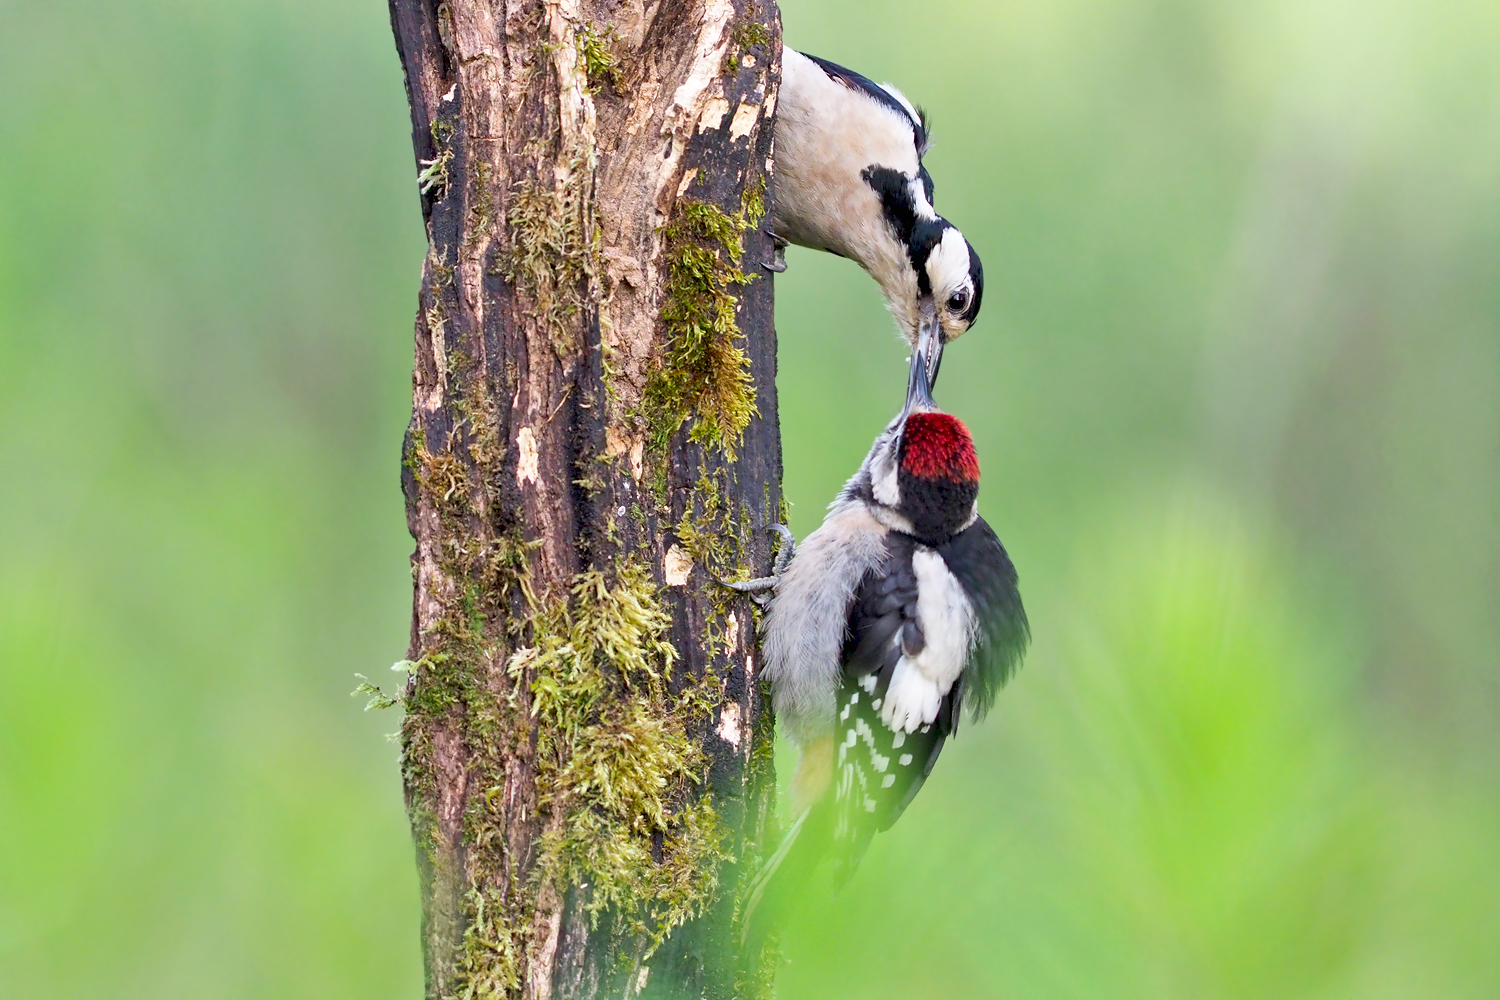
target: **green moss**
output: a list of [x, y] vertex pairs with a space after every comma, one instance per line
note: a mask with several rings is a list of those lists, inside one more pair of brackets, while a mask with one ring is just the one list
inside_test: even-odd
[[466, 245], [473, 246], [490, 235], [498, 210], [491, 184], [492, 168], [490, 162], [477, 158], [471, 158], [473, 187], [469, 208], [469, 220], [465, 237]]
[[[597, 926], [608, 911], [610, 933], [639, 940], [630, 958], [643, 961], [680, 925], [701, 915], [719, 892], [720, 870], [732, 860], [732, 838], [704, 787], [708, 763], [698, 742], [721, 701], [722, 679], [711, 669], [700, 679], [673, 677], [678, 655], [668, 640], [671, 617], [647, 568], [636, 561], [579, 574], [560, 597], [539, 601], [528, 571], [532, 544], [513, 526], [486, 540], [487, 525], [511, 524], [493, 485], [505, 455], [495, 402], [465, 344], [448, 347], [447, 370], [458, 424], [443, 442], [414, 431], [405, 462], [441, 521], [439, 613], [421, 639], [405, 694], [386, 695], [372, 685], [363, 692], [384, 702], [404, 701], [403, 762], [414, 831], [434, 868], [462, 898], [463, 941], [454, 996], [508, 998], [520, 991], [534, 929], [536, 900], [543, 887], [586, 887], [585, 908]], [[755, 411], [747, 360], [737, 340], [735, 287], [751, 280], [740, 269], [742, 235], [764, 212], [764, 184], [747, 189], [737, 216], [707, 205], [686, 204], [665, 231], [669, 348], [647, 385], [650, 442], [661, 456], [672, 433], [691, 419], [693, 440], [731, 453]], [[598, 229], [589, 155], [567, 156], [569, 178], [559, 186], [522, 180], [506, 205], [507, 249], [495, 260], [559, 350], [575, 350], [579, 315], [596, 290]], [[705, 562], [737, 573], [749, 528], [732, 513], [725, 473], [699, 480], [678, 530], [683, 545]], [[519, 758], [535, 764], [537, 807], [557, 820], [543, 836], [534, 865], [523, 868], [508, 846], [507, 765]], [[460, 737], [467, 752], [462, 863], [438, 817], [434, 749]], [[595, 84], [619, 85], [606, 37], [590, 28], [579, 33], [580, 70]], [[468, 228], [487, 228], [498, 216], [488, 198], [488, 176], [476, 171]], [[710, 642], [722, 650], [728, 596], [710, 610]], [[427, 319], [438, 337], [446, 318], [436, 294]], [[452, 281], [452, 268], [433, 262], [433, 290]], [[603, 482], [586, 470], [577, 485], [592, 492]], [[628, 516], [644, 526], [648, 513], [633, 504]]]
[[497, 259], [498, 270], [530, 299], [536, 314], [559, 355], [570, 349], [576, 337], [570, 320], [583, 309], [588, 289], [598, 272], [599, 228], [592, 184], [592, 164], [588, 153], [582, 151], [570, 161], [565, 182], [556, 188], [526, 178], [515, 185], [508, 207], [510, 245]]
[[435, 196], [438, 201], [446, 196], [449, 185], [449, 169], [455, 155], [449, 143], [454, 131], [454, 126], [449, 122], [440, 119], [433, 122], [430, 129], [436, 155], [430, 160], [418, 160], [422, 168], [417, 177], [420, 192], [424, 195], [440, 192]]
[[707, 795], [693, 799], [707, 764], [688, 727], [703, 720], [696, 684], [674, 695], [667, 684], [678, 653], [665, 638], [671, 621], [647, 569], [635, 562], [618, 567], [612, 584], [601, 571], [591, 570], [576, 577], [568, 599], [538, 613], [533, 620], [534, 644], [512, 655], [507, 668], [518, 683], [531, 676], [532, 712], [538, 719], [539, 803], [563, 811], [564, 824], [544, 837], [536, 876], [560, 886], [589, 885], [588, 912], [594, 920], [607, 908], [618, 914], [617, 932], [644, 936], [648, 955], [680, 924], [700, 914], [717, 890], [719, 865], [729, 859], [728, 837]]
[[[387, 695], [380, 686], [375, 684], [364, 674], [354, 674], [361, 681], [351, 693], [351, 697], [368, 696], [365, 711], [382, 711], [405, 703], [406, 692], [404, 687]], [[413, 661], [403, 660], [393, 665], [392, 670], [409, 676], [418, 665]]]
[[741, 198], [740, 220], [743, 224], [743, 229], [749, 229], [759, 224], [766, 214], [766, 205], [765, 201], [766, 187], [765, 176], [760, 176], [744, 188]]
[[[750, 532], [748, 511], [741, 509], [737, 517], [729, 500], [729, 474], [722, 469], [711, 474], [705, 469], [689, 494], [683, 514], [674, 527], [674, 536], [691, 558], [716, 576], [730, 579], [749, 577], [745, 565], [745, 554]], [[708, 603], [702, 628], [706, 646], [712, 656], [730, 659], [727, 622], [738, 597], [727, 588], [711, 587], [703, 595]]]
[[591, 500], [604, 490], [605, 484], [602, 476], [596, 471], [592, 471], [587, 475], [573, 480], [573, 484], [583, 490]]
[[450, 382], [458, 387], [454, 403], [467, 441], [466, 450], [482, 481], [489, 481], [497, 474], [506, 450], [499, 436], [499, 412], [489, 391], [488, 385], [467, 351], [460, 349], [449, 351], [448, 363]]
[[419, 469], [422, 467], [421, 454], [426, 451], [425, 431], [419, 427], [412, 430], [409, 442], [402, 454], [402, 466], [420, 483]]
[[410, 467], [420, 486], [431, 495], [440, 507], [449, 507], [466, 504], [468, 481], [466, 467], [451, 451], [456, 436], [450, 435], [443, 451], [431, 452], [424, 441], [415, 445]]
[[[440, 249], [433, 245], [429, 250], [428, 262], [432, 278], [432, 286], [434, 292], [442, 288], [453, 285], [454, 267], [444, 263]], [[434, 294], [434, 298], [438, 297]]]
[[712, 473], [705, 469], [691, 492], [683, 514], [674, 528], [679, 541], [692, 557], [718, 575], [731, 576], [745, 571], [742, 565], [749, 530], [749, 513], [743, 509], [735, 517], [728, 497], [730, 484], [728, 473], [722, 470]]
[[[589, 885], [590, 894], [586, 909], [595, 920], [608, 907], [621, 918], [616, 930], [646, 938], [645, 959], [679, 925], [700, 914], [717, 891], [720, 864], [732, 858], [727, 848], [728, 836], [708, 796], [672, 807], [663, 791], [682, 788], [700, 779], [704, 764], [696, 748], [661, 708], [633, 703], [580, 733], [577, 755], [557, 775], [574, 796], [565, 827], [542, 838], [542, 869], [561, 885]], [[654, 839], [661, 837], [660, 858], [654, 855]]]
[[738, 216], [731, 216], [716, 206], [699, 202], [682, 202], [675, 219], [662, 230], [667, 278], [661, 316], [669, 335], [663, 359], [648, 377], [641, 408], [648, 430], [648, 442], [659, 459], [672, 434], [691, 419], [690, 439], [707, 447], [717, 447], [731, 459], [745, 429], [756, 412], [753, 381], [735, 317], [738, 302], [733, 290], [754, 280], [739, 267], [743, 251], [741, 237], [759, 218], [753, 211], [763, 211], [763, 193], [744, 203]]
[[[719, 893], [721, 868], [732, 861], [731, 835], [703, 787], [708, 763], [697, 739], [720, 701], [721, 680], [711, 672], [699, 680], [673, 678], [678, 656], [668, 637], [672, 618], [648, 569], [638, 562], [578, 574], [560, 599], [540, 602], [532, 590], [526, 564], [533, 547], [514, 530], [472, 550], [444, 547], [441, 567], [455, 584], [437, 620], [423, 636], [423, 656], [404, 667], [413, 675], [403, 726], [403, 765], [412, 797], [412, 823], [434, 869], [453, 863], [435, 814], [436, 784], [430, 771], [434, 731], [462, 733], [468, 750], [469, 793], [464, 816], [465, 870], [452, 876], [467, 886], [462, 904], [465, 929], [453, 996], [509, 999], [521, 988], [541, 885], [588, 887], [585, 908], [597, 926], [607, 910], [611, 935], [636, 937], [642, 946], [620, 951], [628, 960], [645, 961], [679, 925], [700, 916]], [[535, 867], [521, 872], [507, 845], [506, 764], [518, 756], [536, 761], [538, 807], [562, 819], [541, 841]], [[741, 540], [721, 483], [707, 479], [694, 491], [701, 501], [690, 536], [695, 551], [735, 553]], [[438, 500], [447, 465], [414, 439], [413, 463], [424, 470], [424, 488]], [[451, 537], [461, 537], [458, 504], [446, 504], [441, 513]], [[716, 524], [736, 535], [726, 546], [708, 537]], [[516, 648], [497, 670], [502, 644]]]
[[747, 227], [744, 220], [730, 216], [717, 206], [700, 202], [686, 202], [681, 205], [678, 220], [662, 233], [669, 238], [682, 236], [702, 238], [721, 245], [730, 255], [735, 263], [739, 261], [742, 251], [740, 235]]
[[[768, 49], [771, 42], [771, 33], [767, 27], [755, 21], [747, 19], [736, 24], [731, 35], [730, 55], [726, 61], [726, 69], [732, 73], [738, 72], [741, 66], [742, 54], [752, 48]], [[746, 12], [746, 18], [759, 16], [753, 5]]]
[[733, 32], [733, 40], [739, 47], [747, 49], [753, 47], [768, 48], [771, 43], [771, 32], [766, 26], [756, 22], [748, 21], [743, 21], [737, 24]]
[[445, 196], [449, 185], [449, 171], [454, 155], [452, 149], [443, 149], [437, 156], [430, 160], [419, 161], [423, 168], [419, 173], [417, 178], [420, 192], [424, 195], [436, 193], [437, 201]]
[[533, 602], [526, 559], [536, 543], [525, 542], [517, 529], [482, 544], [460, 548], [452, 540], [464, 537], [452, 523], [444, 533], [442, 569], [453, 578], [454, 592], [435, 623], [423, 636], [424, 655], [411, 667], [414, 681], [406, 698], [407, 716], [403, 727], [404, 769], [412, 802], [413, 823], [435, 869], [450, 864], [447, 845], [434, 813], [436, 783], [430, 771], [435, 726], [462, 733], [471, 753], [466, 766], [473, 786], [487, 792], [469, 795], [462, 821], [462, 840], [469, 845], [464, 872], [451, 876], [468, 886], [463, 898], [464, 939], [456, 970], [462, 996], [492, 998], [515, 996], [524, 959], [533, 897], [515, 877], [515, 862], [505, 847], [505, 819], [494, 791], [504, 787], [506, 761], [524, 747], [530, 720], [502, 695], [492, 671], [502, 636], [515, 628], [504, 610], [516, 601]]
[[463, 1000], [506, 1000], [517, 995], [520, 988], [524, 943], [516, 925], [493, 895], [474, 885], [465, 896], [465, 903], [469, 913], [469, 923], [465, 930], [458, 974], [464, 987]]
[[588, 83], [588, 93], [596, 93], [606, 82], [612, 89], [619, 90], [621, 77], [620, 58], [611, 49], [612, 44], [618, 41], [619, 37], [613, 26], [608, 26], [601, 31], [586, 22], [575, 33], [575, 43]]

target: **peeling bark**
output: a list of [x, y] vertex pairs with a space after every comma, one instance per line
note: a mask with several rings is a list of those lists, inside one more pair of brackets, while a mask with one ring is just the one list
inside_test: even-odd
[[[770, 715], [755, 682], [754, 621], [749, 603], [712, 585], [710, 573], [764, 575], [781, 501], [771, 282], [760, 266], [772, 250], [755, 217], [771, 179], [771, 122], [779, 73], [780, 17], [770, 0], [559, 1], [389, 0], [393, 29], [406, 76], [429, 244], [416, 324], [412, 419], [404, 448], [403, 485], [415, 549], [412, 633], [402, 735], [406, 796], [421, 870], [427, 997], [755, 996], [764, 986], [735, 946], [739, 898], [771, 819]], [[733, 415], [735, 371], [746, 375], [755, 413], [742, 428]], [[600, 866], [614, 856], [630, 859], [613, 874]]]

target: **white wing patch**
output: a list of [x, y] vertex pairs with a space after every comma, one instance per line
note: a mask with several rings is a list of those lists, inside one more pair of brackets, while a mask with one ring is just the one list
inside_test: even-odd
[[923, 674], [911, 658], [903, 656], [895, 668], [881, 712], [881, 719], [892, 730], [910, 733], [923, 723], [935, 720], [941, 704], [942, 692], [934, 682]]
[[903, 656], [896, 666], [880, 712], [881, 721], [898, 733], [913, 732], [936, 721], [943, 697], [948, 693], [966, 665], [974, 642], [976, 621], [973, 610], [961, 587], [936, 551], [919, 546], [913, 555], [913, 568], [918, 584], [918, 615], [925, 637], [924, 649], [914, 657]]

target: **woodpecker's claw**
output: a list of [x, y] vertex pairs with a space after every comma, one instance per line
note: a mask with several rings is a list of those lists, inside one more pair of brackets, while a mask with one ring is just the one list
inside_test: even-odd
[[762, 608], [768, 604], [771, 598], [771, 592], [779, 584], [780, 578], [778, 574], [744, 581], [730, 581], [720, 577], [715, 578], [718, 583], [725, 587], [748, 595], [753, 603]]
[[778, 552], [773, 568], [773, 573], [779, 577], [785, 570], [796, 552], [796, 542], [793, 534], [785, 524], [775, 523], [769, 527], [781, 536], [782, 544]]
[[759, 606], [763, 606], [771, 599], [768, 592], [774, 590], [796, 550], [796, 543], [792, 532], [784, 524], [777, 523], [770, 525], [770, 530], [777, 532], [783, 539], [773, 566], [773, 575], [742, 581], [732, 581], [719, 577], [715, 577], [716, 581], [724, 587], [751, 595], [751, 600]]
[[771, 260], [762, 264], [765, 269], [773, 273], [781, 273], [787, 270], [785, 259], [785, 249], [789, 243], [769, 230], [763, 230], [764, 234], [772, 238], [773, 250]]

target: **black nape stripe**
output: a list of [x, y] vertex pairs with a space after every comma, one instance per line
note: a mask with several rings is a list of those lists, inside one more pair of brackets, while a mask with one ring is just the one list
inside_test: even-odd
[[898, 113], [911, 124], [916, 151], [919, 160], [928, 147], [928, 136], [924, 116], [914, 119], [904, 105], [886, 90], [868, 78], [847, 68], [807, 53], [801, 53], [821, 68], [833, 80], [851, 89], [863, 92], [880, 104]]
[[907, 247], [908, 256], [916, 275], [919, 292], [925, 295], [932, 295], [931, 283], [926, 269], [927, 260], [951, 224], [940, 217], [926, 219], [918, 217], [909, 177], [900, 171], [880, 165], [869, 165], [861, 173], [861, 177], [877, 194], [881, 202], [882, 214], [899, 242]]
[[900, 242], [908, 246], [917, 221], [916, 210], [907, 175], [892, 168], [872, 164], [863, 169], [860, 176], [876, 193], [880, 199], [883, 215]]

